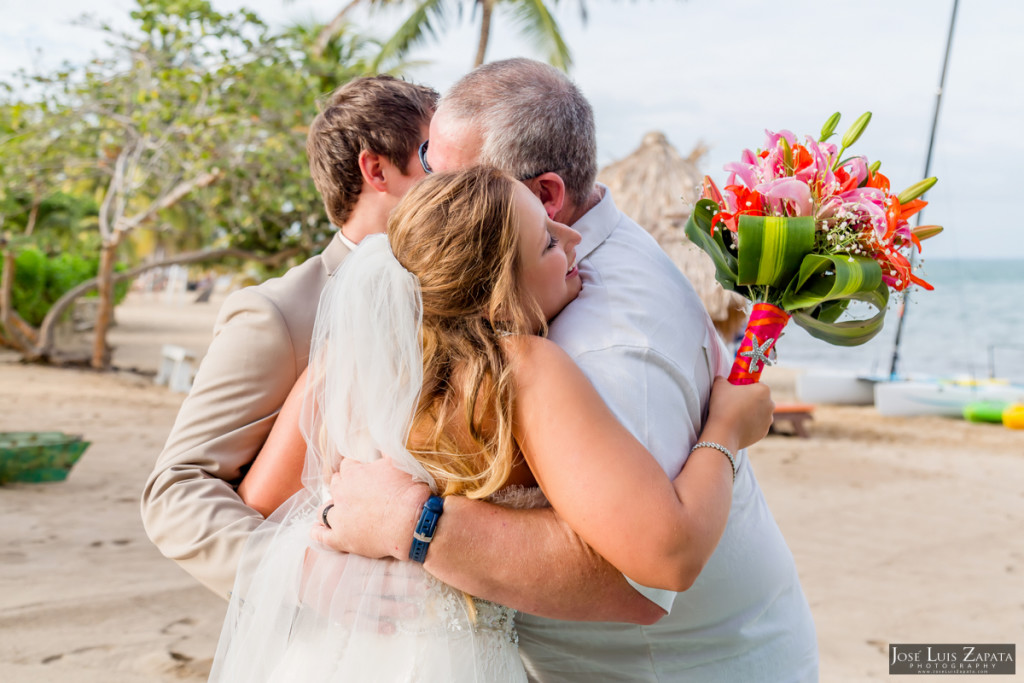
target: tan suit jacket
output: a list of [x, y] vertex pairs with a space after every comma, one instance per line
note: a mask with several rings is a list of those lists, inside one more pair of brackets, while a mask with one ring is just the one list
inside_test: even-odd
[[225, 301], [216, 322], [213, 339], [142, 495], [141, 512], [146, 532], [160, 550], [209, 588], [226, 598], [232, 588], [242, 550], [250, 532], [262, 522], [262, 516], [241, 502], [234, 488], [262, 446], [292, 386], [307, 365], [313, 326], [322, 288], [350, 251], [337, 234], [323, 253], [288, 271], [284, 276], [232, 293]]

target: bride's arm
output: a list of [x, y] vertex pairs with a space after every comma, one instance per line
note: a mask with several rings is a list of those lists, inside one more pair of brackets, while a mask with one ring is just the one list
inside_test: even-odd
[[[663, 617], [666, 611], [636, 591], [613, 566], [582, 541], [565, 520], [551, 508], [518, 510], [460, 497], [449, 497], [426, 559], [425, 568], [440, 579], [467, 592], [538, 616], [575, 621], [614, 621], [650, 624]], [[391, 557], [407, 561], [414, 526], [430, 490], [383, 460], [368, 464], [345, 460], [331, 480], [331, 497], [338, 505], [332, 512], [332, 530], [319, 525], [313, 532], [318, 541], [337, 550], [373, 557]], [[715, 386], [707, 428], [699, 437], [712, 440], [721, 409], [730, 407], [733, 387]], [[721, 453], [697, 451], [687, 462], [687, 468], [710, 456], [726, 459]], [[711, 467], [730, 467], [711, 459]], [[767, 430], [768, 422], [761, 418], [761, 429]]]
[[[646, 586], [682, 591], [690, 587], [715, 549], [725, 527], [731, 503], [733, 472], [729, 459], [716, 449], [700, 448], [691, 455], [681, 473], [671, 482], [647, 449], [620, 424], [575, 363], [553, 343], [536, 336], [516, 338], [511, 356], [516, 381], [515, 432], [532, 471], [555, 510], [585, 543], [634, 581]], [[764, 436], [772, 418], [764, 387], [744, 387], [729, 394], [732, 400], [713, 404], [700, 439], [719, 443], [734, 453]]]
[[278, 507], [302, 487], [301, 477], [306, 455], [306, 444], [300, 432], [299, 423], [307, 374], [304, 370], [286, 399], [264, 444], [236, 491], [245, 503], [267, 517]]

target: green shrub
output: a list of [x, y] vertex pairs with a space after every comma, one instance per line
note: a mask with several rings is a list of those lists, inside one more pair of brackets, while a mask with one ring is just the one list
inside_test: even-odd
[[[69, 290], [81, 283], [96, 276], [98, 271], [98, 260], [67, 253], [49, 257], [38, 249], [30, 248], [21, 251], [15, 258], [15, 274], [12, 295], [12, 303], [15, 310], [25, 321], [34, 326], [39, 326], [52, 305]], [[115, 285], [115, 305], [123, 300], [129, 290], [129, 282], [125, 281]], [[86, 296], [97, 296], [95, 289]], [[118, 265], [117, 270], [123, 270], [123, 266]]]

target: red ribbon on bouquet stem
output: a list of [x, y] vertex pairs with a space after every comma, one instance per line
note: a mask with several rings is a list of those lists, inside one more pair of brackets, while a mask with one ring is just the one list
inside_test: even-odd
[[753, 307], [744, 335], [727, 380], [734, 385], [745, 385], [759, 382], [766, 358], [778, 339], [791, 316], [779, 307], [768, 303], [756, 303]]

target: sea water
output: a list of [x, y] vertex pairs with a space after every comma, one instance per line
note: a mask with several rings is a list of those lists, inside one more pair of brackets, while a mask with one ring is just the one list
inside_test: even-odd
[[[993, 376], [1024, 384], [1024, 260], [944, 260], [930, 259], [921, 264], [919, 275], [935, 287], [934, 291], [912, 288], [905, 311], [898, 359], [898, 374], [907, 377], [954, 377], [984, 379]], [[900, 296], [895, 294], [890, 299], [883, 329], [876, 338], [859, 347], [837, 347], [813, 338], [791, 321], [777, 345], [778, 363], [790, 367], [825, 367], [852, 371], [874, 376], [889, 377], [900, 308]], [[856, 311], [870, 314], [871, 309], [865, 305]]]

